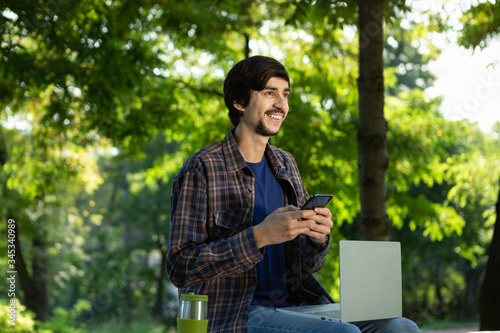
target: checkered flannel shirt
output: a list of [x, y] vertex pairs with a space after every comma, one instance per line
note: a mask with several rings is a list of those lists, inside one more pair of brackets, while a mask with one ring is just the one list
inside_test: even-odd
[[[255, 244], [252, 225], [254, 201], [254, 177], [239, 151], [232, 130], [223, 140], [203, 149], [188, 159], [178, 173], [173, 184], [171, 203], [171, 228], [166, 265], [171, 282], [179, 288], [179, 294], [192, 293], [208, 295], [209, 301], [209, 323], [208, 332], [245, 332], [248, 313], [256, 286], [256, 264], [264, 257]], [[324, 261], [329, 246], [318, 248], [306, 237], [302, 235], [285, 244], [286, 280], [295, 304], [317, 304], [334, 302], [312, 274], [320, 269]], [[292, 204], [299, 207], [309, 198], [292, 155], [268, 144], [265, 153], [269, 160], [271, 169], [284, 189], [285, 205]]]

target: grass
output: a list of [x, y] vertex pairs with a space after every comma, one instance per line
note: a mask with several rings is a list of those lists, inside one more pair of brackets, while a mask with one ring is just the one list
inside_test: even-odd
[[165, 325], [151, 318], [146, 317], [140, 320], [138, 319], [134, 320], [127, 324], [123, 319], [114, 319], [104, 323], [89, 328], [89, 332], [96, 333], [111, 333], [115, 332], [120, 333], [142, 333], [146, 332], [151, 333], [175, 333], [175, 329], [171, 329], [167, 330]]
[[479, 326], [478, 322], [478, 318], [465, 318], [461, 319], [454, 319], [432, 320], [428, 321], [418, 322], [418, 325], [421, 331], [430, 330], [444, 329], [463, 328], [476, 328]]

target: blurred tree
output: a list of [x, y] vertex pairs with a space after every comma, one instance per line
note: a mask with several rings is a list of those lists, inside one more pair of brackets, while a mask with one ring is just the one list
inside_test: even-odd
[[[410, 90], [417, 89], [422, 91], [433, 86], [436, 77], [427, 68], [429, 62], [436, 59], [440, 52], [430, 42], [426, 40], [432, 29], [423, 22], [413, 22], [403, 16], [394, 18], [390, 25], [385, 29], [384, 48], [384, 66], [385, 76], [384, 80], [386, 96], [397, 96], [401, 93], [407, 92]], [[401, 26], [408, 26], [406, 29]]]
[[[497, 313], [500, 313], [500, 289], [499, 285], [500, 277], [500, 219], [498, 218], [499, 210], [497, 202], [497, 219], [494, 227], [495, 231], [488, 252], [488, 260], [483, 281], [481, 286], [480, 311], [480, 330], [491, 330], [500, 329], [500, 318]], [[487, 46], [491, 40], [495, 39], [500, 33], [500, 1], [497, 0], [492, 2], [488, 1], [479, 3], [472, 6], [464, 13], [461, 19], [463, 26], [461, 31], [461, 35], [458, 40], [459, 44], [472, 49], [478, 46], [482, 48]]]
[[[100, 182], [99, 176], [95, 174], [95, 161], [88, 151], [69, 143], [51, 128], [40, 125], [41, 120], [36, 115], [29, 135], [14, 129], [2, 129], [4, 142], [8, 153], [7, 159], [0, 169], [0, 211], [3, 219], [11, 218], [16, 221], [15, 246], [15, 263], [20, 285], [24, 295], [21, 299], [26, 306], [35, 313], [37, 319], [44, 321], [49, 318], [49, 286], [53, 272], [50, 266], [50, 258], [60, 250], [65, 254], [55, 261], [64, 265], [65, 260], [78, 255], [78, 244], [75, 240], [80, 239], [77, 221], [71, 218], [71, 209], [75, 194], [84, 191], [92, 191]], [[43, 100], [29, 107], [37, 107], [48, 101]]]
[[357, 121], [358, 163], [361, 237], [365, 239], [378, 240], [388, 240], [391, 223], [386, 208], [386, 189], [385, 176], [389, 163], [386, 148], [387, 123], [384, 116], [383, 40], [383, 23], [384, 19], [389, 21], [396, 16], [396, 13], [407, 9], [404, 1], [360, 1], [337, 2], [329, 1], [314, 2], [304, 1], [299, 2], [292, 18], [296, 21], [303, 22], [307, 15], [308, 8], [312, 8], [313, 14], [319, 22], [326, 20], [332, 27], [348, 25], [352, 27], [357, 20], [358, 48], [358, 110]]
[[496, 206], [496, 219], [493, 237], [488, 252], [488, 260], [485, 275], [481, 286], [480, 313], [480, 330], [495, 330], [500, 328], [500, 319], [497, 317], [500, 309], [499, 298], [499, 291], [500, 271], [499, 267], [500, 263], [500, 193], [499, 191], [498, 200]]
[[486, 47], [490, 41], [500, 34], [500, 2], [498, 0], [494, 1], [484, 1], [473, 5], [463, 13], [463, 15], [460, 20], [463, 25], [461, 31], [461, 35], [458, 40], [459, 44], [473, 49], [477, 46], [482, 47]]
[[387, 122], [384, 116], [383, 38], [384, 0], [371, 1], [367, 0], [358, 0], [359, 20], [358, 27], [359, 49], [358, 103], [359, 109], [357, 138], [358, 144], [359, 192], [361, 206], [360, 215], [361, 238], [367, 240], [388, 240], [391, 223], [386, 208], [387, 189], [385, 180], [387, 169], [389, 165], [389, 157], [386, 150], [387, 134]]

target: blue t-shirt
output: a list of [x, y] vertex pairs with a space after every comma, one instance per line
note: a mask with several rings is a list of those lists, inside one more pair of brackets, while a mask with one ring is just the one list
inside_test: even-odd
[[[265, 246], [264, 259], [257, 264], [257, 284], [252, 304], [255, 305], [265, 305], [278, 307], [285, 306], [289, 306], [288, 300], [290, 299], [286, 284], [285, 274], [286, 270], [284, 249], [283, 244]], [[266, 217], [277, 209], [284, 206], [284, 192], [279, 182], [275, 179], [269, 166], [265, 156], [260, 163], [247, 163], [255, 177], [255, 187], [254, 225], [261, 223]]]

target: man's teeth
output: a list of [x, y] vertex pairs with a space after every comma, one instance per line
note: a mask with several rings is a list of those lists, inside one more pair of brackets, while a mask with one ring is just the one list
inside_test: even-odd
[[278, 115], [270, 114], [269, 117], [270, 117], [277, 120], [281, 120], [282, 118], [282, 116]]

